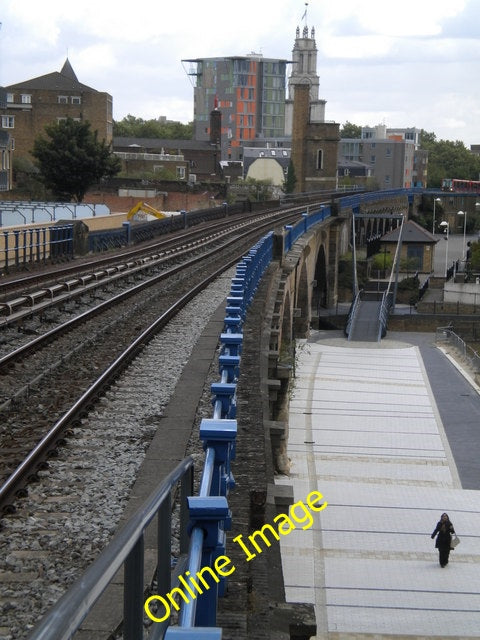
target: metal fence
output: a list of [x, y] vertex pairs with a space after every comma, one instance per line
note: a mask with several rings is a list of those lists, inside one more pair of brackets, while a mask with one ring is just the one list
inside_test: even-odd
[[44, 263], [51, 259], [57, 259], [61, 257], [73, 258], [73, 224], [56, 226], [20, 229], [11, 231], [5, 230], [0, 232], [0, 266], [7, 274], [11, 268], [24, 268], [28, 265], [36, 263]]
[[436, 329], [436, 343], [439, 344], [445, 343], [455, 348], [458, 352], [462, 360], [476, 373], [480, 373], [480, 355], [475, 351], [458, 335], [453, 330], [452, 325], [445, 327], [440, 327]]

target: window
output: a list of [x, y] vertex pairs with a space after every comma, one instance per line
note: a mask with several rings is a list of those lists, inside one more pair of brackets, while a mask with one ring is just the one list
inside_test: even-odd
[[322, 149], [318, 149], [317, 151], [316, 164], [316, 169], [319, 170], [323, 169], [323, 151]]
[[185, 179], [185, 167], [183, 166], [177, 166], [176, 169], [176, 175], [178, 179]]
[[32, 100], [31, 101], [32, 96], [28, 94], [22, 94], [21, 97], [21, 103], [24, 104], [31, 104]]
[[59, 95], [57, 98], [57, 103], [60, 104], [68, 104], [68, 96]]
[[72, 96], [71, 99], [71, 104], [81, 105], [81, 97], [79, 96]]
[[15, 119], [14, 116], [2, 116], [1, 123], [2, 128], [14, 128]]
[[12, 93], [7, 93], [7, 103], [14, 103], [14, 94]]
[[423, 264], [424, 256], [424, 245], [407, 245], [407, 253], [408, 267], [413, 270], [422, 268]]

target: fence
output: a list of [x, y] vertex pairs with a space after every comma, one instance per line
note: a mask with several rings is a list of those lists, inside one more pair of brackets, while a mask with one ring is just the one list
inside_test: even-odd
[[64, 225], [17, 230], [0, 232], [0, 265], [7, 274], [11, 268], [26, 268], [27, 264], [44, 263], [50, 259], [57, 259], [61, 257], [73, 257], [73, 225]]
[[18, 226], [26, 224], [31, 224], [54, 223], [57, 221], [83, 219], [91, 217], [109, 215], [111, 210], [104, 204], [73, 203], [32, 201], [8, 201], [2, 200], [0, 203], [0, 227], [5, 226]]
[[471, 368], [475, 374], [480, 373], [480, 355], [475, 351], [459, 336], [454, 332], [451, 325], [444, 327], [440, 327], [436, 329], [436, 343], [447, 343], [455, 348], [459, 352], [460, 356]]

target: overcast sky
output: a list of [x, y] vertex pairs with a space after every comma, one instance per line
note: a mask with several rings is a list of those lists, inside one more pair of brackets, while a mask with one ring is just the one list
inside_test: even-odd
[[[61, 69], [67, 55], [80, 82], [112, 95], [115, 121], [129, 114], [146, 119], [164, 116], [187, 123], [193, 119], [193, 87], [181, 61], [190, 58], [241, 55], [256, 52], [266, 57], [290, 59], [297, 25], [303, 28], [306, 3], [299, 0], [178, 0], [174, 2], [139, 0], [127, 4], [112, 0], [0, 0], [0, 85], [10, 85]], [[320, 97], [326, 100], [326, 120], [372, 126], [383, 122], [389, 127], [418, 127], [435, 133], [438, 139], [461, 140], [468, 146], [480, 143], [480, 0], [312, 0], [307, 6], [307, 26], [315, 27], [320, 81]]]

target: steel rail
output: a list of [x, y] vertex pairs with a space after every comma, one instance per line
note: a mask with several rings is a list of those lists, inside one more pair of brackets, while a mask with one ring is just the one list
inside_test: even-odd
[[[189, 253], [209, 244], [216, 242], [224, 235], [230, 234], [246, 226], [251, 226], [249, 222], [238, 222], [234, 227], [228, 226], [207, 235], [198, 236], [201, 241], [200, 245], [186, 247], [184, 242], [175, 247], [170, 254], [156, 254], [145, 257], [145, 252], [141, 253], [144, 257], [132, 262], [123, 262], [106, 269], [88, 275], [78, 275], [75, 281], [71, 280], [66, 283], [59, 283], [51, 287], [46, 287], [39, 291], [23, 295], [13, 300], [0, 302], [0, 310], [11, 310], [9, 315], [0, 316], [0, 326], [6, 326], [45, 309], [82, 295], [89, 290], [130, 275], [136, 271], [144, 270]], [[260, 225], [256, 224], [255, 230], [261, 229], [266, 225], [271, 224], [271, 214], [262, 214], [268, 219]], [[279, 214], [279, 222], [285, 217], [296, 213], [296, 209], [290, 209]], [[260, 217], [256, 216], [254, 221], [258, 223]], [[79, 268], [76, 273], [82, 273], [83, 269]], [[166, 246], [171, 247], [171, 240]], [[58, 290], [55, 296], [53, 289]], [[253, 231], [245, 231], [246, 235]], [[235, 237], [244, 237], [243, 234]], [[13, 311], [18, 307], [19, 311]], [[65, 285], [60, 289], [61, 284]], [[97, 277], [100, 273], [102, 277]], [[28, 308], [24, 307], [29, 304]]]
[[[167, 278], [216, 254], [233, 245], [238, 243], [239, 239], [245, 238], [252, 234], [251, 230], [239, 235], [218, 247], [171, 268], [107, 300], [60, 325], [37, 337], [6, 355], [0, 358], [0, 371], [9, 366], [23, 357], [32, 353], [63, 334], [108, 309], [145, 289], [158, 283]], [[255, 232], [263, 227], [270, 226], [269, 221], [255, 228]], [[191, 253], [187, 248], [183, 253]]]
[[62, 443], [57, 441], [63, 432], [73, 423], [88, 414], [88, 407], [99, 398], [156, 334], [160, 330], [191, 300], [226, 270], [238, 262], [245, 255], [243, 251], [237, 253], [218, 269], [200, 282], [168, 309], [154, 322], [138, 336], [124, 352], [118, 356], [72, 406], [51, 428], [48, 432], [32, 450], [24, 460], [6, 480], [0, 488], [0, 507], [4, 510], [14, 510], [13, 504], [15, 495], [24, 488], [30, 477], [34, 475], [55, 448]]
[[[87, 262], [74, 264], [70, 266], [41, 273], [32, 274], [16, 279], [4, 282], [0, 281], [0, 293], [2, 300], [9, 291], [14, 291], [21, 288], [39, 284], [48, 281], [58, 281], [59, 276], [67, 276], [71, 274], [90, 273], [94, 270], [110, 265], [114, 265], [143, 256], [148, 252], [155, 252], [169, 246], [174, 242], [183, 242], [189, 239], [202, 238], [206, 232], [210, 233], [218, 229], [231, 228], [232, 221], [244, 223], [250, 221], [258, 221], [260, 215], [275, 215], [304, 210], [305, 206], [297, 206], [288, 208], [280, 207], [258, 211], [251, 215], [231, 214], [226, 218], [222, 218], [220, 222], [214, 221], [206, 224], [201, 223], [186, 231], [173, 231], [171, 236], [167, 239], [144, 245], [139, 248], [117, 251], [114, 255], [104, 256]], [[308, 206], [315, 206], [319, 203], [313, 203]]]

